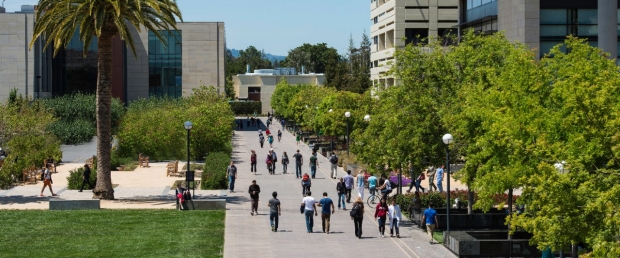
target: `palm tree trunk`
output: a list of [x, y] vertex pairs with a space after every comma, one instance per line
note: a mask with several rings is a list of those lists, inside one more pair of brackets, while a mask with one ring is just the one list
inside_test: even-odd
[[111, 180], [111, 86], [111, 80], [112, 72], [111, 68], [112, 58], [112, 38], [116, 33], [115, 29], [105, 25], [102, 30], [101, 35], [98, 39], [98, 78], [96, 95], [97, 131], [97, 181], [95, 189], [93, 191], [93, 199], [106, 199], [110, 200], [114, 199], [114, 192]]

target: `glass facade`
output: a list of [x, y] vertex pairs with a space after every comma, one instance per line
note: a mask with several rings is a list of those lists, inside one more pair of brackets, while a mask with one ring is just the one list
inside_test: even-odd
[[159, 31], [160, 35], [164, 38], [165, 42], [162, 43], [156, 35], [152, 31], [148, 31], [148, 49], [149, 71], [149, 95], [160, 97], [166, 96], [176, 98], [182, 97], [182, 35], [181, 31]]
[[497, 16], [498, 12], [497, 4], [497, 0], [467, 0], [466, 3], [465, 22], [469, 22], [491, 16]]
[[52, 60], [52, 93], [55, 97], [77, 92], [88, 93], [95, 93], [97, 84], [98, 56], [97, 44], [98, 40], [95, 36], [88, 47], [86, 55], [84, 57], [83, 44], [79, 37], [79, 27], [74, 33], [72, 38], [65, 49], [60, 50], [58, 54]]

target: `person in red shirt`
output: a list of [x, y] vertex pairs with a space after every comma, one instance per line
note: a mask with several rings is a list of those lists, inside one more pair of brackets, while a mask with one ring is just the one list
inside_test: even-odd
[[385, 227], [386, 221], [386, 217], [388, 210], [388, 206], [385, 198], [382, 198], [379, 205], [377, 205], [375, 215], [374, 214], [375, 219], [378, 219], [379, 225], [379, 230], [381, 237], [384, 237]]

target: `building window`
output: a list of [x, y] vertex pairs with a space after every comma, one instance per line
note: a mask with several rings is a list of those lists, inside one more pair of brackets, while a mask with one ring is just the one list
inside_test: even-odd
[[496, 16], [498, 12], [497, 5], [497, 0], [467, 0], [467, 3], [465, 13], [465, 22], [469, 22], [491, 16]]
[[406, 39], [405, 44], [407, 45], [411, 43], [415, 45], [422, 43], [426, 43], [427, 42], [428, 34], [428, 29], [418, 29], [408, 28], [410, 29], [405, 29], [405, 35]]
[[182, 96], [182, 35], [181, 31], [159, 31], [160, 35], [164, 38], [165, 42], [162, 43], [152, 31], [149, 31], [148, 36], [149, 82], [149, 95], [160, 97], [168, 96], [169, 97], [178, 98]]

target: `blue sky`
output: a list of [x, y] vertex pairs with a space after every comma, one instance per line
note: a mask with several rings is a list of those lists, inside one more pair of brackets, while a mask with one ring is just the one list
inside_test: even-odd
[[[349, 37], [352, 33], [355, 44], [358, 46], [365, 29], [368, 34], [371, 23], [370, 18], [370, 1], [364, 0], [221, 0], [177, 0], [185, 21], [217, 21], [225, 23], [227, 48], [244, 49], [251, 45], [275, 55], [287, 55], [288, 51], [305, 43], [326, 43], [331, 47], [336, 48], [340, 54], [344, 54], [349, 45]], [[37, 4], [37, 0], [6, 0], [4, 5], [10, 13], [18, 10], [22, 4]]]

